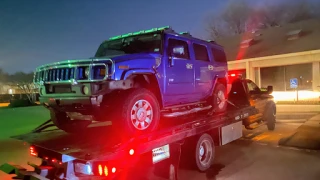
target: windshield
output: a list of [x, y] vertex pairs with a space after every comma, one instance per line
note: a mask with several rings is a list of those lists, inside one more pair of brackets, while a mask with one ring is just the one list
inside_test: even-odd
[[106, 41], [100, 45], [95, 55], [95, 57], [101, 57], [113, 55], [127, 54], [142, 53], [160, 53], [161, 51], [161, 34], [149, 34], [147, 35], [142, 35], [134, 36], [112, 40]]

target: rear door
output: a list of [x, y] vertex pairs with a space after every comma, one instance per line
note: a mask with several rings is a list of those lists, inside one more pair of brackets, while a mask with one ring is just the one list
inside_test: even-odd
[[195, 63], [195, 89], [196, 95], [198, 99], [204, 98], [211, 94], [213, 85], [213, 80], [215, 75], [214, 70], [214, 64], [210, 59], [210, 48], [208, 52], [208, 50], [206, 45], [204, 44], [198, 43], [194, 43], [192, 44], [194, 53], [193, 52]]

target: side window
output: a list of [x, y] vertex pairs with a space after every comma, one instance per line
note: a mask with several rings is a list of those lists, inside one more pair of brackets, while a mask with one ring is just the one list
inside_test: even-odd
[[224, 51], [212, 48], [212, 53], [214, 58], [216, 62], [227, 62], [226, 53], [225, 55]]
[[168, 41], [168, 54], [169, 56], [173, 56], [177, 58], [188, 59], [190, 59], [188, 44], [186, 41], [179, 40], [170, 38]]
[[254, 93], [255, 94], [260, 93], [260, 89], [255, 83], [251, 81], [247, 81], [248, 89], [250, 93]]
[[206, 46], [205, 46], [198, 44], [194, 43], [193, 46], [195, 54], [195, 59], [198, 60], [206, 61], [210, 61], [208, 54], [208, 52]]

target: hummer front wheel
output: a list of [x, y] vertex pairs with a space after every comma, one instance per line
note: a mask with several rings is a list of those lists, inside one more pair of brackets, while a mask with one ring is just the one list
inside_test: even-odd
[[157, 99], [152, 92], [149, 91], [149, 90], [142, 88], [132, 90], [127, 94], [123, 100], [122, 107], [118, 107], [121, 109], [120, 114], [120, 123], [116, 120], [115, 124], [118, 124], [121, 129], [121, 127], [125, 128], [126, 132], [130, 134], [137, 134], [147, 132], [151, 132], [157, 129], [160, 119], [160, 107]]

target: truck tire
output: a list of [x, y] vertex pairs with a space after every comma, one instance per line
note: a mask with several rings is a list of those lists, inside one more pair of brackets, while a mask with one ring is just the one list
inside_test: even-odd
[[227, 102], [225, 101], [227, 97], [226, 88], [223, 84], [219, 83], [218, 82], [214, 90], [212, 100], [213, 109], [214, 109], [216, 113], [221, 113], [226, 111], [227, 106]]
[[157, 129], [160, 119], [160, 108], [158, 100], [152, 92], [144, 88], [136, 88], [138, 89], [129, 90], [125, 96], [121, 100], [122, 102], [118, 112], [118, 119], [113, 120], [113, 124], [119, 128], [124, 129], [127, 134], [132, 135], [139, 134], [147, 132], [151, 132]]
[[271, 103], [267, 105], [266, 108], [265, 112], [263, 116], [263, 120], [266, 122], [268, 130], [271, 131], [273, 131], [275, 129], [276, 117], [276, 107], [274, 103]]
[[66, 114], [66, 113], [53, 110], [50, 110], [50, 115], [51, 119], [55, 126], [56, 126], [60, 129], [68, 133], [79, 133], [84, 131], [91, 123], [91, 121], [85, 120], [70, 120], [69, 116], [68, 118]]
[[196, 166], [199, 171], [203, 172], [209, 169], [213, 163], [215, 152], [215, 148], [213, 140], [210, 135], [205, 133], [200, 136], [196, 144], [194, 153], [194, 157]]

